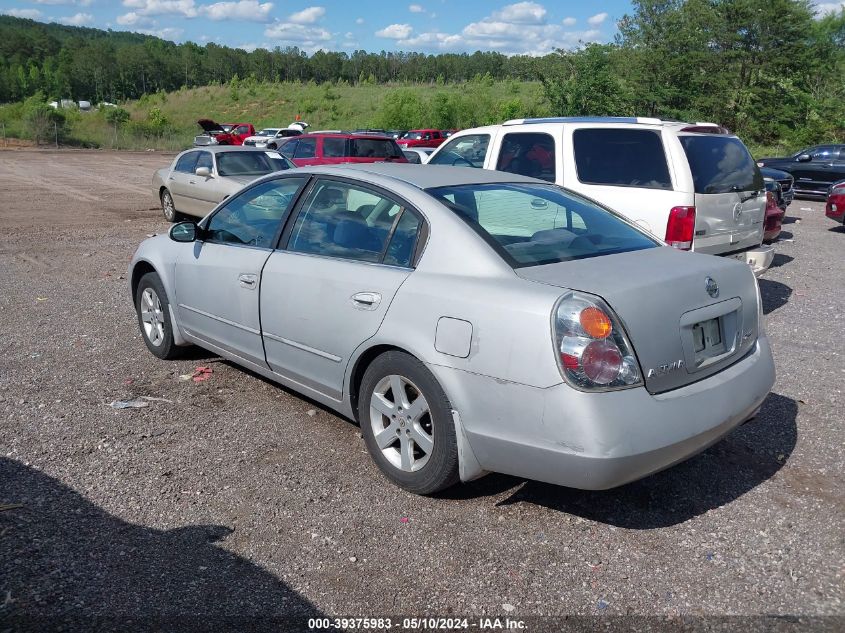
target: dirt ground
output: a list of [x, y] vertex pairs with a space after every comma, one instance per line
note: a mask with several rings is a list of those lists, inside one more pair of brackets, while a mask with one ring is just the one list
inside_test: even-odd
[[[779, 378], [759, 417], [702, 454], [667, 471], [610, 492], [584, 492], [494, 475], [428, 499], [407, 494], [386, 482], [369, 459], [356, 425], [268, 381], [198, 350], [185, 360], [166, 363], [151, 356], [141, 341], [125, 278], [127, 263], [140, 240], [168, 228], [150, 188], [151, 173], [172, 158], [162, 153], [24, 150], [0, 151], [0, 505], [0, 547], [0, 630], [21, 630], [61, 618], [73, 629], [95, 620], [157, 621], [164, 630], [177, 630], [192, 617], [238, 623], [273, 621], [303, 628], [307, 616], [592, 616], [803, 616], [775, 622], [842, 630], [845, 592], [845, 480], [843, 476], [845, 351], [841, 337], [845, 298], [840, 279], [845, 262], [845, 232], [824, 217], [821, 203], [797, 199], [790, 208], [773, 268], [760, 280]], [[150, 396], [146, 409], [114, 410], [111, 401]], [[214, 369], [210, 379], [199, 383], [178, 379], [203, 364]]]

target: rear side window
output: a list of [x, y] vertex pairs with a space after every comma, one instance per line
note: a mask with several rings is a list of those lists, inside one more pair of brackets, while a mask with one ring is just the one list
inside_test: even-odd
[[543, 133], [512, 133], [504, 136], [500, 151], [496, 169], [499, 170], [555, 182], [555, 146], [553, 136]]
[[762, 175], [744, 144], [738, 138], [712, 135], [700, 136], [683, 136], [679, 137], [688, 160], [693, 177], [695, 192], [701, 194], [713, 194], [762, 190], [764, 186]]
[[323, 138], [323, 158], [345, 157], [346, 153], [346, 139], [340, 138], [330, 138]]
[[178, 159], [175, 167], [175, 171], [183, 173], [194, 173], [199, 153], [200, 152], [189, 152]]
[[352, 139], [349, 141], [350, 145], [350, 151], [349, 156], [354, 157], [379, 158], [402, 158], [403, 154], [394, 140], [385, 138], [369, 138], [365, 139]]
[[302, 159], [315, 157], [316, 147], [316, 139], [300, 139], [293, 156], [295, 158]]
[[451, 139], [443, 145], [427, 164], [459, 166], [482, 168], [491, 136], [484, 134], [474, 134]]
[[665, 153], [660, 135], [656, 130], [604, 128], [602, 129], [578, 129], [573, 132], [574, 153], [578, 178], [581, 183], [671, 190], [672, 186]]

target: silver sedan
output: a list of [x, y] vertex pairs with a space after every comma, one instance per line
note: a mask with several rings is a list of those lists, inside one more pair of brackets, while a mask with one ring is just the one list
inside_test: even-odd
[[216, 146], [188, 150], [177, 155], [171, 165], [155, 172], [152, 181], [153, 194], [159, 199], [165, 217], [173, 223], [187, 216], [202, 217], [209, 213], [217, 204], [257, 178], [274, 172], [295, 168], [291, 161], [277, 152], [237, 146]]
[[226, 200], [198, 224], [182, 223], [142, 243], [130, 263], [131, 290], [145, 344], [160, 359], [176, 358], [184, 345], [196, 344], [307, 396], [358, 422], [373, 460], [390, 480], [412, 492], [427, 494], [493, 471], [585, 489], [606, 489], [643, 477], [699, 452], [756, 414], [774, 382], [774, 366], [763, 326], [760, 294], [750, 267], [737, 261], [671, 249], [614, 213], [574, 193], [538, 180], [493, 171], [435, 166], [371, 164], [304, 168], [263, 178]]

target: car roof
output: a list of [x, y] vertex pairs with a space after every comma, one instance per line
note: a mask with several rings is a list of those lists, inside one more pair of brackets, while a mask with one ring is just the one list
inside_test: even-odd
[[239, 145], [210, 145], [208, 146], [197, 146], [188, 149], [181, 153], [185, 153], [191, 151], [207, 151], [215, 154], [241, 151], [244, 152], [259, 152], [274, 151], [261, 148]]
[[383, 138], [392, 140], [392, 137], [387, 136], [386, 134], [374, 133], [360, 133], [338, 132], [313, 132], [294, 137], [297, 138], [320, 137], [332, 137], [352, 139], [365, 139], [370, 140], [375, 138], [378, 139]]
[[421, 189], [426, 189], [444, 186], [455, 186], [468, 184], [509, 183], [528, 183], [548, 185], [548, 182], [515, 174], [467, 167], [463, 167], [380, 162], [381, 163], [348, 164], [329, 166], [301, 167], [296, 171], [309, 173], [341, 176], [372, 175], [381, 176], [394, 179]]

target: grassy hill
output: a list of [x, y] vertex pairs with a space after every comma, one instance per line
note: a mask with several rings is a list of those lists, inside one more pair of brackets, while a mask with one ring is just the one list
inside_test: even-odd
[[[364, 127], [399, 128], [419, 127], [462, 128], [502, 121], [509, 118], [549, 114], [541, 86], [538, 82], [494, 81], [488, 77], [458, 84], [362, 84], [298, 82], [264, 83], [246, 80], [167, 93], [161, 92], [121, 104], [130, 114], [131, 119], [117, 130], [106, 119], [106, 110], [91, 112], [68, 111], [64, 138], [67, 144], [108, 148], [174, 150], [189, 146], [199, 129], [195, 122], [201, 118], [211, 118], [221, 122], [251, 122], [257, 127], [289, 125], [298, 114], [315, 129], [347, 129]], [[23, 105], [0, 106], [0, 121], [4, 122], [9, 136], [27, 136], [22, 121]]]

